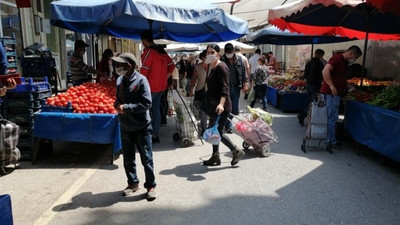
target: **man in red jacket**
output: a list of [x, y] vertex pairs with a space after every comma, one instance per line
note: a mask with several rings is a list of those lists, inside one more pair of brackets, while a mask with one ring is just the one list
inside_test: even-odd
[[171, 76], [175, 66], [172, 60], [162, 46], [158, 46], [154, 43], [153, 38], [152, 32], [147, 30], [141, 33], [141, 41], [145, 48], [141, 57], [142, 62], [142, 66], [139, 72], [144, 75], [148, 79], [150, 86], [152, 97], [152, 115], [153, 137], [153, 143], [160, 142], [159, 137], [159, 130], [161, 122], [160, 105], [161, 100], [165, 90], [167, 89], [167, 80], [169, 76]]

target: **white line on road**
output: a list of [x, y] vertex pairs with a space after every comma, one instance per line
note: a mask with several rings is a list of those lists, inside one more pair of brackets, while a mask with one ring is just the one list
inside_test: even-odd
[[54, 203], [34, 224], [35, 225], [47, 225], [56, 214], [56, 212], [52, 209], [56, 206], [63, 204], [68, 203], [70, 200], [76, 193], [87, 181], [101, 165], [104, 162], [106, 154], [110, 154], [107, 152], [102, 155], [90, 168], [88, 168], [80, 178], [76, 180], [76, 182], [71, 185]]

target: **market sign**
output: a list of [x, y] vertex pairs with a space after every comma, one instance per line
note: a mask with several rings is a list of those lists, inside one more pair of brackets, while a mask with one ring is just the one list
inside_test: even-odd
[[16, 0], [17, 9], [18, 8], [28, 8], [32, 7], [31, 4], [30, 0]]

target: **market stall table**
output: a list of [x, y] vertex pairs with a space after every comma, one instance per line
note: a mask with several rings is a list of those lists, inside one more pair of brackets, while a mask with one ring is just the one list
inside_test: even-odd
[[[114, 156], [118, 154], [122, 147], [121, 142], [119, 124], [118, 119], [116, 114], [100, 114], [78, 113], [43, 112], [34, 113], [34, 136], [40, 139], [45, 139], [78, 142], [104, 144], [113, 144], [112, 161], [113, 163]], [[32, 163], [35, 163], [38, 151], [40, 140], [35, 148]]]
[[386, 109], [355, 101], [346, 101], [345, 120], [345, 129], [355, 141], [368, 147], [379, 153], [388, 157], [400, 163], [400, 139], [397, 137], [400, 137], [400, 112]]
[[308, 94], [308, 93], [291, 92], [287, 92], [281, 91], [273, 87], [269, 86], [268, 85], [267, 96], [268, 102], [275, 107], [279, 109], [284, 112], [297, 112], [302, 111], [307, 108], [310, 102], [310, 98]]

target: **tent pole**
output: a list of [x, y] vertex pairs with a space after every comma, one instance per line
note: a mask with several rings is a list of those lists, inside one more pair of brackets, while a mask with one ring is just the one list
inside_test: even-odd
[[367, 27], [365, 40], [364, 45], [363, 59], [362, 64], [362, 68], [361, 77], [360, 86], [363, 86], [363, 80], [366, 76], [365, 62], [366, 60], [366, 54], [368, 42], [369, 32], [370, 28], [371, 14], [368, 14], [367, 19]]

